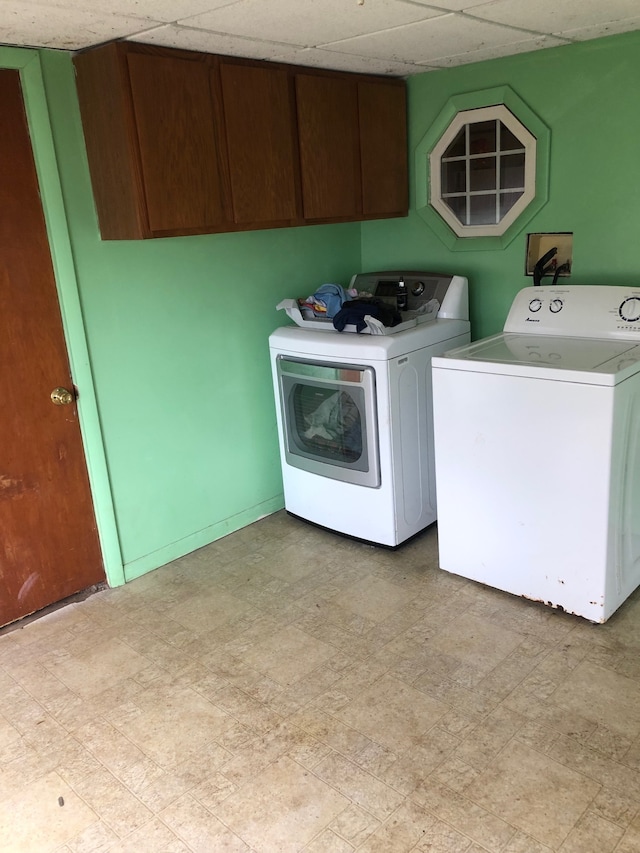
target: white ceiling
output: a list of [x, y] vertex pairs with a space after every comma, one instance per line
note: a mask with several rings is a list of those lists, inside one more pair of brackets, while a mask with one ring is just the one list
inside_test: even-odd
[[327, 68], [402, 76], [640, 29], [640, 0], [233, 0], [0, 0], [0, 44], [76, 50], [115, 39], [127, 38], [139, 42]]

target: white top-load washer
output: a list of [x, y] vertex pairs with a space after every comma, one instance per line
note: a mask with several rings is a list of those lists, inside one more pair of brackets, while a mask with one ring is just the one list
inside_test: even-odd
[[440, 567], [444, 570], [603, 623], [640, 584], [640, 288], [592, 285], [527, 287], [516, 295], [502, 333], [433, 358], [434, 421]]
[[273, 375], [285, 505], [289, 513], [330, 530], [379, 545], [394, 548], [435, 521], [436, 513], [431, 396], [431, 357], [470, 340], [467, 280], [462, 277], [425, 272], [400, 272], [361, 273], [352, 280], [352, 287], [377, 294], [407, 290], [411, 304], [430, 309], [426, 314], [414, 309], [402, 313], [402, 324], [387, 329], [370, 320], [364, 333], [334, 330], [332, 323], [305, 323], [292, 299], [280, 304], [297, 324], [275, 330], [269, 340]]

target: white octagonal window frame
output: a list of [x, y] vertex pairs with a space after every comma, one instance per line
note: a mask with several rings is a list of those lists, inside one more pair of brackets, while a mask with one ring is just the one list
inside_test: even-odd
[[[508, 85], [494, 88], [453, 95], [445, 103], [414, 149], [414, 171], [413, 175], [415, 206], [416, 213], [439, 239], [452, 251], [500, 250], [506, 248], [547, 203], [549, 198], [550, 145], [551, 139], [550, 130], [536, 113]], [[535, 174], [535, 196], [503, 233], [486, 236], [475, 236], [467, 230], [460, 237], [430, 203], [431, 178], [430, 155], [458, 113], [503, 104], [536, 139]]]
[[[535, 197], [536, 189], [536, 138], [503, 103], [490, 106], [460, 111], [455, 116], [430, 153], [430, 193], [429, 202], [458, 237], [476, 237], [501, 236], [516, 220]], [[492, 121], [505, 126], [521, 145], [518, 149], [501, 150], [500, 133], [496, 133], [496, 151], [479, 154], [470, 153], [468, 129], [464, 153], [454, 158], [465, 166], [466, 176], [464, 190], [458, 193], [442, 194], [442, 163], [446, 152], [462, 130], [473, 125]], [[457, 197], [465, 203], [466, 218], [470, 217], [470, 203], [473, 198], [482, 197], [496, 199], [496, 222], [477, 224], [463, 222], [446, 201], [447, 197]], [[524, 186], [504, 188], [500, 186], [500, 161], [503, 156], [509, 156], [515, 153], [524, 153]], [[494, 187], [479, 190], [471, 190], [471, 173], [474, 164], [488, 155], [495, 157], [496, 163]], [[500, 198], [520, 191], [520, 196], [500, 219]]]

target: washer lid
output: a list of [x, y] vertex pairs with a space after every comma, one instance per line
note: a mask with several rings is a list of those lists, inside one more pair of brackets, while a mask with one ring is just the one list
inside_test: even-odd
[[640, 346], [631, 341], [609, 340], [586, 338], [503, 333], [450, 351], [443, 356], [432, 359], [434, 367], [491, 373], [497, 373], [593, 384], [613, 385], [640, 371]]

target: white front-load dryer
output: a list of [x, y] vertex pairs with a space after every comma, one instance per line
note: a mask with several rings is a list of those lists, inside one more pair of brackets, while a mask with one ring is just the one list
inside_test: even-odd
[[[276, 330], [269, 339], [276, 405], [285, 506], [290, 514], [323, 527], [374, 544], [395, 547], [436, 521], [436, 507], [431, 384], [431, 357], [469, 341], [466, 282], [456, 278], [460, 318], [445, 316], [390, 334], [361, 334], [293, 325]], [[443, 313], [452, 313], [448, 303]]]

